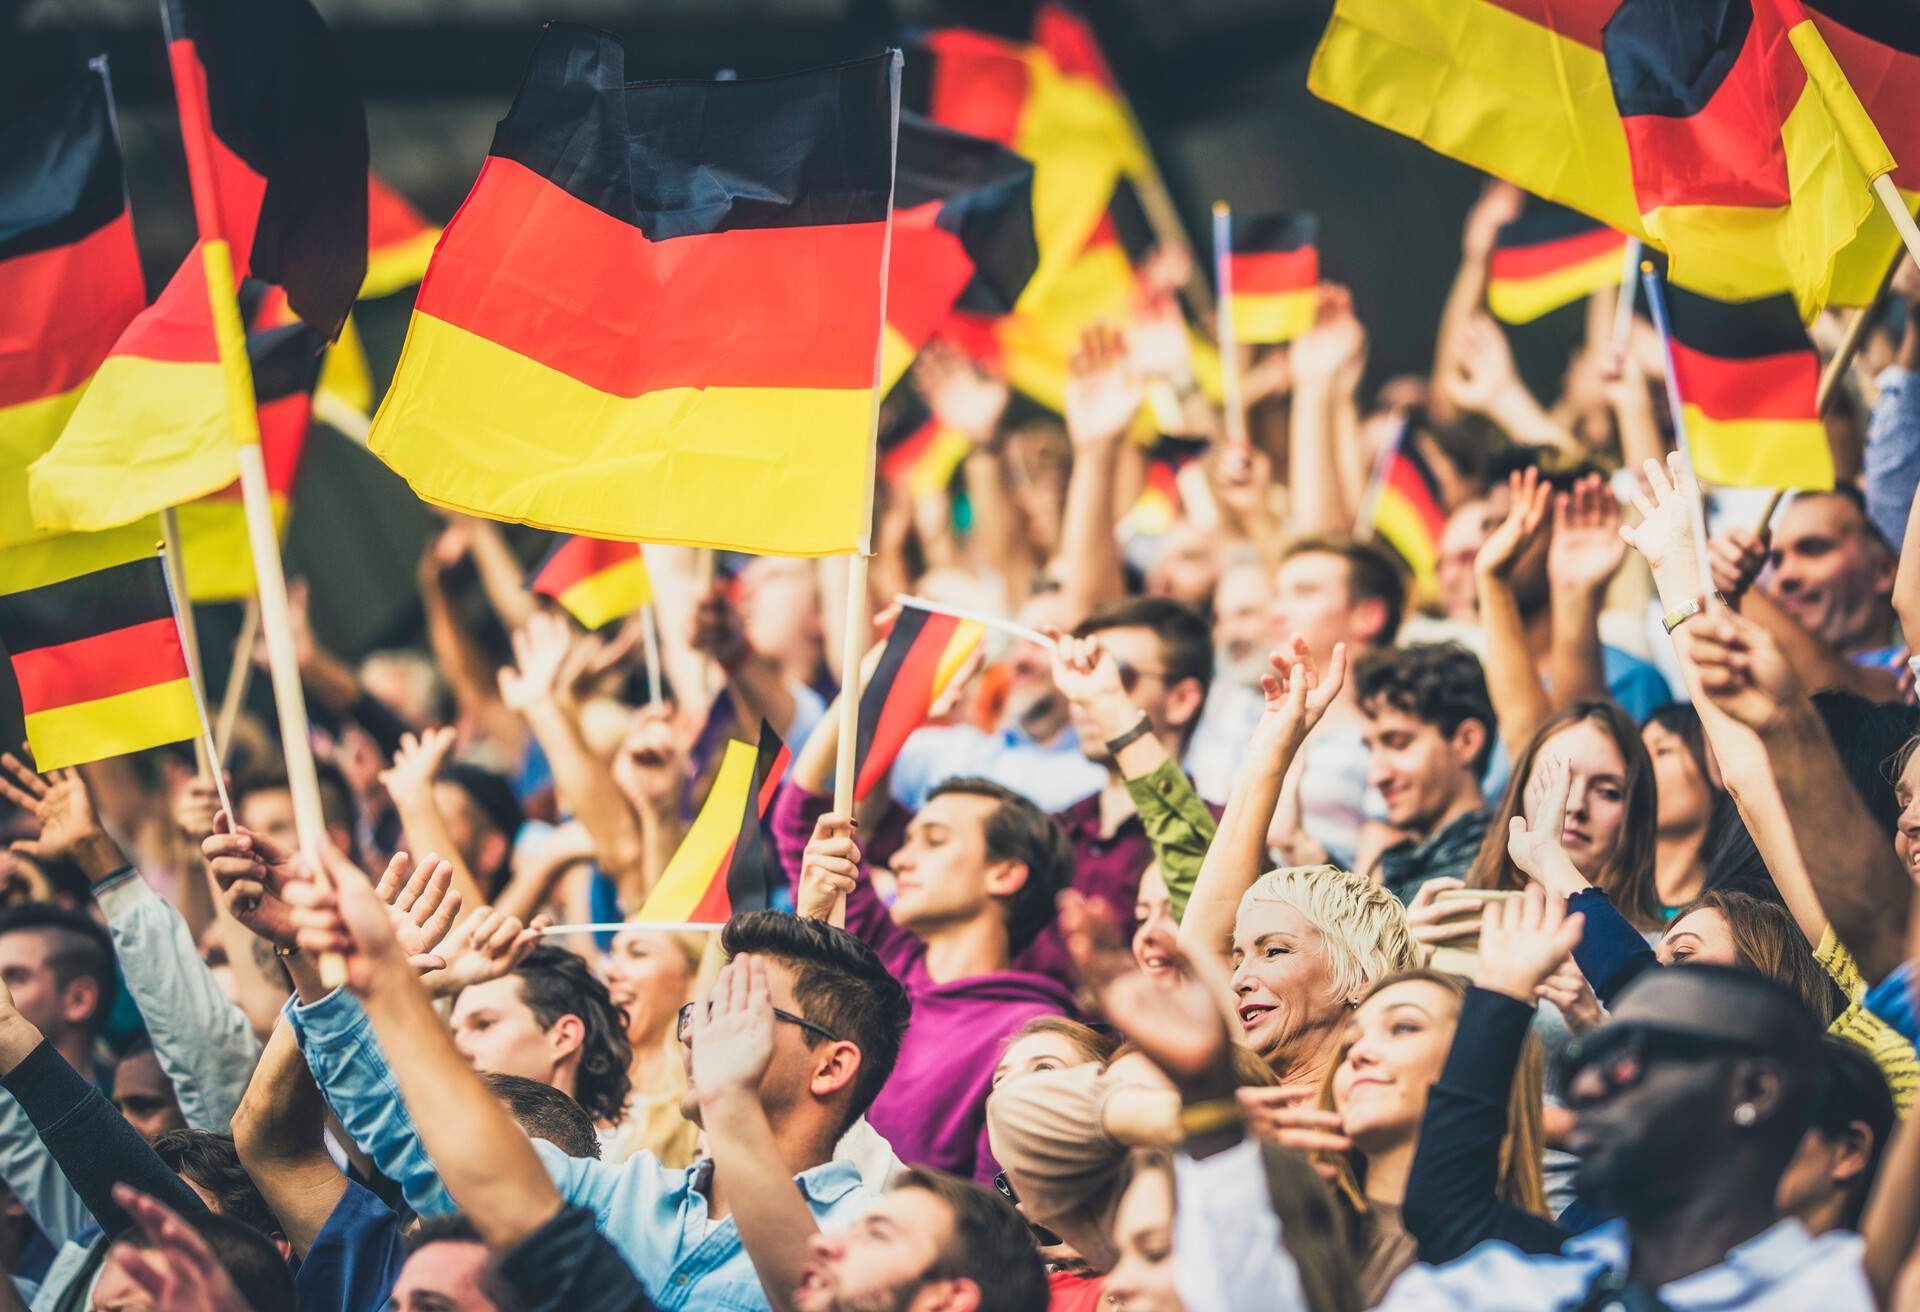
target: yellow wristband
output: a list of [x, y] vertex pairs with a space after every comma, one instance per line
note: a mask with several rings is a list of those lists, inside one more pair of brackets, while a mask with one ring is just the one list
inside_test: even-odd
[[1240, 1123], [1243, 1119], [1243, 1112], [1236, 1098], [1229, 1097], [1183, 1106], [1180, 1115], [1180, 1125], [1184, 1137], [1190, 1139]]

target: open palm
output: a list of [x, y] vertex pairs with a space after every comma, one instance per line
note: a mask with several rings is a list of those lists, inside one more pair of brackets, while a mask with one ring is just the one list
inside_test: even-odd
[[1548, 553], [1548, 577], [1553, 588], [1586, 591], [1603, 590], [1624, 561], [1628, 547], [1620, 533], [1621, 517], [1619, 504], [1598, 474], [1581, 479], [1570, 493], [1561, 494], [1554, 501], [1552, 536]]

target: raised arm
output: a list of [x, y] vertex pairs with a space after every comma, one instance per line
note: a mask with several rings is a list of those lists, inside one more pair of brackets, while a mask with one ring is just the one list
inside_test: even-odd
[[494, 665], [459, 613], [448, 591], [444, 575], [470, 550], [470, 529], [458, 520], [447, 527], [423, 552], [417, 575], [429, 644], [437, 665], [452, 690], [461, 719], [503, 745], [510, 752], [516, 754], [525, 741], [526, 729], [518, 716], [507, 709], [498, 697]]
[[592, 837], [600, 868], [628, 893], [644, 883], [645, 842], [642, 823], [617, 785], [609, 766], [588, 747], [562, 674], [575, 640], [570, 621], [559, 614], [535, 612], [513, 635], [514, 665], [502, 667], [498, 675], [502, 700], [525, 718], [547, 758], [560, 802], [583, 824]]
[[1144, 399], [1143, 385], [1133, 371], [1122, 336], [1110, 328], [1096, 327], [1085, 333], [1069, 367], [1066, 400], [1066, 425], [1074, 456], [1068, 482], [1058, 564], [1063, 591], [1074, 622], [1123, 594], [1124, 586], [1114, 519], [1115, 484], [1121, 447]]
[[391, 766], [378, 775], [402, 821], [405, 840], [412, 850], [444, 854], [443, 859], [452, 867], [454, 887], [469, 907], [488, 901], [487, 893], [461, 857], [450, 830], [434, 796], [433, 784], [455, 745], [456, 731], [451, 725], [423, 730], [418, 736], [406, 734]]
[[620, 888], [621, 904], [629, 912], [638, 910], [678, 849], [687, 829], [687, 795], [691, 781], [683, 741], [693, 733], [671, 704], [637, 708], [612, 766], [614, 779], [640, 819], [643, 838], [643, 859], [640, 878]]
[[287, 1022], [282, 1021], [271, 1036], [231, 1126], [241, 1163], [280, 1223], [296, 1257], [304, 1258], [347, 1190], [347, 1181], [328, 1153], [324, 1137], [326, 1108]]
[[1302, 744], [1339, 692], [1346, 678], [1345, 644], [1337, 644], [1323, 679], [1303, 641], [1295, 636], [1290, 655], [1272, 654], [1273, 673], [1262, 677], [1265, 706], [1249, 740], [1247, 751], [1215, 837], [1199, 873], [1180, 928], [1179, 942], [1189, 954], [1225, 957], [1230, 951], [1233, 927], [1241, 897], [1266, 868], [1266, 837], [1287, 773]]
[[1432, 373], [1436, 417], [1446, 421], [1458, 413], [1441, 382], [1457, 373], [1466, 326], [1483, 307], [1490, 275], [1490, 258], [1501, 227], [1519, 217], [1524, 203], [1524, 193], [1511, 183], [1489, 178], [1467, 215], [1462, 232], [1462, 257], [1449, 290], [1435, 334], [1435, 356]]
[[479, 517], [465, 519], [469, 541], [469, 552], [488, 603], [503, 627], [511, 631], [525, 623], [537, 610], [538, 604], [525, 585], [527, 570], [507, 540], [502, 526], [496, 521]]
[[1577, 454], [1581, 449], [1577, 440], [1544, 410], [1518, 374], [1505, 334], [1488, 314], [1475, 313], [1464, 326], [1452, 371], [1440, 377], [1441, 389], [1460, 409], [1484, 415], [1519, 445], [1551, 448]]
[[922, 350], [912, 369], [912, 383], [940, 423], [965, 435], [970, 445], [963, 469], [969, 504], [973, 511], [972, 539], [976, 566], [993, 572], [1015, 587], [1032, 575], [1036, 562], [1024, 532], [1024, 524], [1009, 492], [1006, 470], [998, 441], [1011, 390], [1005, 379], [989, 373], [956, 350], [936, 340]]
[[1529, 552], [1537, 550], [1546, 528], [1551, 488], [1540, 479], [1537, 469], [1530, 467], [1509, 476], [1510, 506], [1505, 520], [1493, 529], [1481, 546], [1475, 560], [1481, 622], [1486, 634], [1486, 670], [1490, 696], [1497, 714], [1501, 738], [1510, 756], [1518, 757], [1552, 708], [1531, 654], [1511, 580], [1514, 569]]
[[1365, 360], [1366, 333], [1353, 313], [1351, 295], [1344, 286], [1321, 285], [1314, 324], [1291, 344], [1293, 379], [1290, 414], [1288, 482], [1291, 530], [1302, 533], [1343, 534], [1352, 532], [1358, 508], [1350, 493], [1343, 468], [1342, 435], [1350, 439], [1355, 425], [1351, 422], [1353, 363]]
[[1555, 495], [1547, 564], [1551, 603], [1551, 642], [1549, 656], [1549, 689], [1552, 705], [1565, 706], [1580, 700], [1604, 700], [1609, 696], [1598, 624], [1609, 584], [1625, 559], [1627, 548], [1620, 535], [1621, 514], [1618, 502], [1604, 479], [1595, 473], [1580, 480], [1571, 492]]

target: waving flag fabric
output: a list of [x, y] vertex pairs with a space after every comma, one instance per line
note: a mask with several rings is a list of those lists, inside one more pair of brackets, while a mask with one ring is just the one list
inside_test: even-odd
[[455, 509], [595, 537], [668, 542], [770, 554], [813, 555], [854, 551], [866, 536], [897, 97], [894, 58], [883, 56], [802, 74], [748, 81], [625, 83], [623, 48], [608, 35], [556, 23], [542, 33], [519, 92], [469, 196], [443, 235], [422, 283], [394, 381], [376, 417], [368, 445], [426, 500]]
[[632, 614], [652, 599], [650, 580], [639, 545], [570, 535], [558, 542], [528, 576], [528, 590], [554, 599], [590, 631]]
[[1311, 327], [1318, 302], [1319, 263], [1317, 215], [1293, 214], [1234, 218], [1229, 263], [1235, 336], [1239, 342], [1251, 344], [1279, 343], [1290, 340]]
[[729, 741], [714, 783], [682, 842], [642, 907], [629, 918], [650, 923], [722, 924], [736, 913], [767, 908], [784, 879], [765, 821], [788, 762], [789, 752], [771, 726], [762, 720], [758, 750], [738, 741]]
[[907, 738], [921, 725], [985, 636], [983, 624], [906, 606], [897, 616], [877, 666], [861, 696], [855, 771], [854, 799], [861, 800], [886, 776]]
[[1619, 281], [1626, 237], [1575, 211], [1533, 199], [1521, 217], [1499, 228], [1490, 262], [1487, 301], [1492, 314], [1509, 323], [1525, 323]]

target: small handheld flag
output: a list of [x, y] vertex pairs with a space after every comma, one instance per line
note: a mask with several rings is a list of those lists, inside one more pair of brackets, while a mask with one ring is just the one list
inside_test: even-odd
[[1288, 341], [1311, 327], [1318, 301], [1319, 266], [1317, 216], [1310, 214], [1234, 217], [1228, 262], [1235, 338], [1241, 344], [1268, 344]]
[[866, 684], [861, 699], [854, 800], [864, 799], [892, 766], [907, 738], [921, 725], [983, 639], [985, 625], [905, 605], [898, 614], [874, 672]]
[[557, 543], [527, 577], [528, 590], [554, 599], [590, 632], [633, 613], [652, 599], [650, 581], [639, 545], [570, 535]]
[[632, 916], [635, 921], [668, 923], [696, 928], [720, 924], [742, 911], [765, 909], [784, 877], [764, 822], [788, 764], [789, 752], [769, 724], [762, 722], [758, 751], [739, 741], [729, 741], [718, 773], [698, 815], [646, 901]]
[[1525, 323], [1614, 283], [1621, 276], [1621, 253], [1630, 239], [1577, 212], [1548, 202], [1530, 201], [1526, 213], [1499, 229], [1490, 261], [1487, 301], [1492, 314], [1509, 323]]

